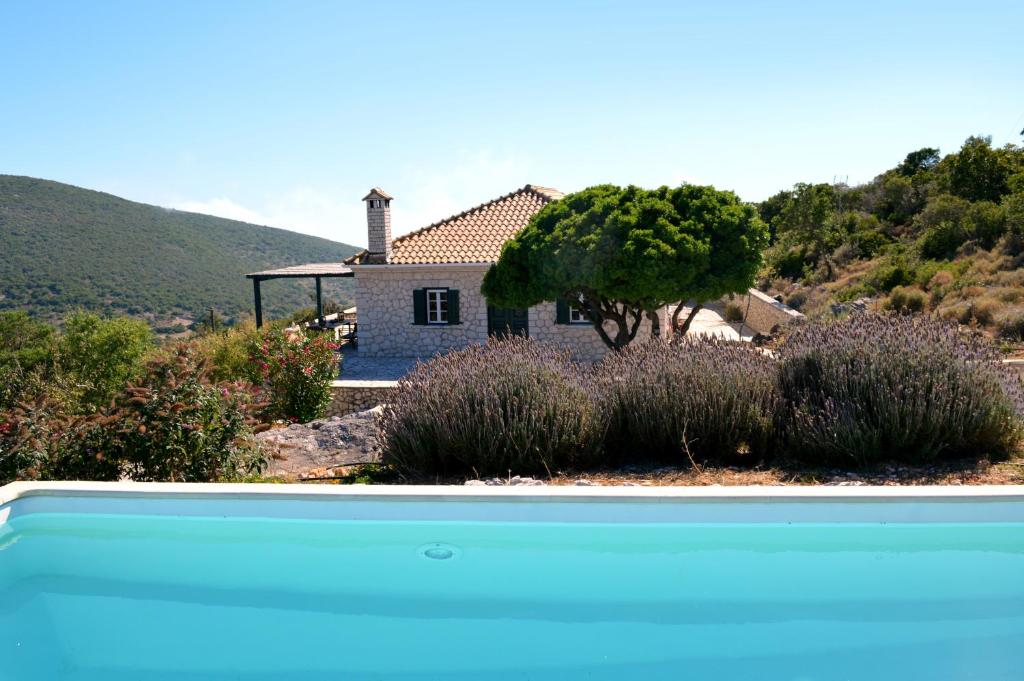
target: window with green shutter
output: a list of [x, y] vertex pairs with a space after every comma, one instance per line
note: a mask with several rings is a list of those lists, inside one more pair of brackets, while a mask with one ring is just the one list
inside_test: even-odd
[[568, 325], [570, 322], [570, 307], [567, 301], [559, 298], [556, 302], [556, 324], [563, 325]]
[[460, 324], [460, 299], [458, 290], [450, 289], [447, 292], [448, 296], [447, 297], [447, 322], [450, 324]]
[[427, 325], [427, 314], [426, 289], [417, 289], [413, 291], [413, 299], [414, 325]]
[[556, 301], [556, 324], [565, 325], [575, 325], [579, 324], [586, 325], [590, 325], [591, 323], [580, 309], [572, 306], [565, 300], [560, 299]]
[[419, 325], [448, 325], [460, 323], [460, 299], [458, 290], [443, 288], [428, 288], [413, 290], [414, 324]]

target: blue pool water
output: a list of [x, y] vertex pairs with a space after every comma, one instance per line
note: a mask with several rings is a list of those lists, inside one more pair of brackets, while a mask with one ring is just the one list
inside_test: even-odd
[[1024, 524], [750, 524], [746, 525], [351, 521], [41, 513], [14, 516], [0, 530], [0, 679], [170, 679], [221, 680], [631, 679], [797, 680], [1024, 679]]

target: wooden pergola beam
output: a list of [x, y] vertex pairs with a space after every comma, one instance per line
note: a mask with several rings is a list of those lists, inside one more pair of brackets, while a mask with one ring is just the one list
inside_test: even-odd
[[323, 278], [339, 278], [354, 277], [354, 272], [349, 268], [341, 264], [331, 263], [313, 264], [295, 266], [246, 274], [246, 278], [253, 280], [254, 303], [257, 328], [261, 328], [263, 323], [261, 292], [261, 281], [276, 279], [314, 278], [316, 285], [316, 313], [318, 323], [323, 324], [322, 282]]

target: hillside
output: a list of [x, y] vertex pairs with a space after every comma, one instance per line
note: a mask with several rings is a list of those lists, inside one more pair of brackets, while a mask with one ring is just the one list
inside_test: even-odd
[[[112, 195], [46, 180], [0, 174], [0, 309], [21, 309], [50, 320], [78, 306], [91, 310], [147, 317], [159, 325], [177, 317], [196, 318], [212, 307], [227, 318], [252, 313], [252, 286], [243, 274], [256, 270], [302, 263], [339, 261], [358, 250], [352, 246], [274, 228], [132, 202]], [[281, 316], [310, 305], [312, 282], [280, 280], [264, 284], [264, 310], [269, 317]], [[325, 281], [325, 296], [339, 303], [351, 301], [351, 280]]]
[[958, 151], [943, 155], [934, 147], [910, 152], [902, 163], [859, 186], [801, 183], [758, 204], [761, 216], [770, 226], [773, 239], [759, 285], [763, 290], [782, 295], [785, 302], [813, 317], [826, 316], [857, 308], [929, 313], [970, 326], [1002, 339], [1009, 347], [1024, 342], [1024, 146], [993, 147], [988, 137], [969, 137]]

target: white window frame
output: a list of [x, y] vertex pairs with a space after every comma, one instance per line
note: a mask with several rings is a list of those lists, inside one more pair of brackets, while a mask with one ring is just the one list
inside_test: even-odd
[[[590, 325], [591, 323], [589, 319], [587, 319], [583, 312], [575, 306], [569, 304], [569, 324], [574, 325], [581, 324]], [[582, 294], [580, 297], [580, 302], [582, 302]]]
[[448, 318], [449, 289], [445, 288], [429, 288], [425, 290], [426, 301], [427, 325], [446, 325], [449, 323]]

